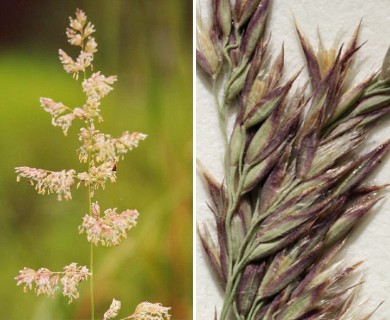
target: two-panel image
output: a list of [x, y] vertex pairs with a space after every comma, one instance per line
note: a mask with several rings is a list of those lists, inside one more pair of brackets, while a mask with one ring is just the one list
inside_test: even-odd
[[385, 320], [390, 318], [390, 37], [390, 4], [384, 1], [256, 0], [71, 0], [0, 0], [0, 311], [0, 320]]

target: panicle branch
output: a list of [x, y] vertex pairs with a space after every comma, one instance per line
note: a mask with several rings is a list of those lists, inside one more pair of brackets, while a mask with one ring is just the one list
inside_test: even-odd
[[139, 214], [136, 210], [126, 210], [119, 213], [117, 212], [117, 208], [105, 210], [102, 217], [100, 213], [100, 207], [97, 202], [92, 204], [92, 215], [87, 214], [83, 218], [82, 224], [79, 228], [80, 233], [86, 233], [88, 241], [89, 241], [96, 245], [100, 244], [104, 246], [109, 246], [118, 245], [123, 239], [127, 237], [127, 232], [136, 225]]
[[87, 188], [90, 187], [91, 189], [91, 198], [94, 195], [94, 191], [100, 188], [104, 189], [105, 184], [108, 180], [112, 182], [116, 182], [116, 172], [114, 169], [116, 162], [112, 160], [102, 163], [101, 165], [95, 166], [92, 162], [88, 172], [77, 173], [78, 182], [78, 186], [83, 183]]
[[43, 169], [32, 168], [24, 166], [25, 167], [18, 167], [15, 169], [17, 174], [17, 181], [20, 181], [20, 178], [27, 178], [30, 182], [35, 188], [38, 192], [38, 194], [46, 194], [56, 193], [59, 201], [63, 199], [68, 200], [72, 199], [70, 189], [74, 185], [76, 174], [75, 170], [72, 169], [67, 171], [63, 170], [58, 172], [45, 170]]
[[168, 320], [172, 317], [169, 314], [170, 307], [164, 307], [159, 303], [141, 302], [136, 308], [135, 312], [130, 316], [124, 319], [135, 320], [147, 319], [154, 320]]
[[59, 52], [60, 60], [66, 72], [73, 74], [74, 79], [78, 79], [79, 72], [85, 72], [88, 67], [92, 68], [92, 62], [94, 58], [94, 53], [97, 52], [97, 45], [94, 37], [91, 36], [95, 31], [94, 25], [87, 21], [87, 17], [82, 10], [77, 9], [75, 19], [70, 17], [70, 28], [67, 28], [66, 33], [70, 44], [81, 47], [80, 55], [74, 60], [64, 51], [60, 48]]
[[60, 59], [66, 72], [71, 73], [75, 79], [78, 79], [79, 72], [83, 72], [84, 78], [82, 85], [82, 89], [86, 96], [86, 103], [81, 107], [71, 108], [67, 107], [61, 102], [55, 102], [49, 98], [41, 98], [41, 104], [45, 111], [51, 114], [52, 118], [52, 125], [61, 127], [65, 135], [72, 123], [76, 119], [80, 119], [88, 123], [92, 123], [95, 118], [99, 121], [104, 120], [100, 114], [100, 100], [113, 90], [112, 86], [117, 80], [117, 76], [105, 76], [99, 71], [91, 74], [90, 78], [86, 78], [86, 72], [88, 68], [93, 69], [92, 62], [97, 48], [96, 39], [90, 35], [95, 32], [94, 26], [89, 22], [87, 22], [87, 17], [83, 11], [77, 9], [76, 18], [70, 18], [70, 26], [67, 30], [68, 41], [73, 45], [81, 47], [81, 51], [78, 57], [74, 60], [63, 50], [59, 50]]
[[113, 299], [111, 304], [109, 308], [104, 314], [103, 320], [106, 320], [115, 318], [118, 314], [119, 311], [121, 307], [121, 302], [115, 299]]
[[89, 78], [84, 80], [82, 83], [83, 90], [89, 98], [95, 98], [99, 100], [107, 95], [107, 94], [114, 89], [110, 85], [117, 81], [117, 76], [112, 76], [106, 77], [102, 75], [100, 71], [92, 74]]
[[52, 126], [60, 127], [63, 131], [64, 135], [66, 135], [73, 121], [77, 118], [81, 119], [85, 119], [88, 117], [84, 109], [78, 108], [70, 109], [72, 108], [67, 107], [61, 102], [56, 102], [49, 98], [40, 98], [40, 102], [45, 111], [51, 114], [52, 118]]
[[[169, 313], [170, 307], [163, 307], [160, 303], [156, 303], [142, 302], [136, 308], [135, 312], [131, 315], [120, 320], [170, 320], [171, 317]], [[113, 298], [110, 308], [105, 312], [103, 320], [111, 319], [116, 317], [121, 307], [121, 302]]]
[[139, 141], [146, 139], [147, 135], [137, 132], [130, 133], [126, 131], [118, 138], [112, 138], [111, 135], [102, 133], [98, 130], [96, 130], [93, 124], [88, 128], [80, 128], [79, 139], [83, 144], [78, 150], [80, 162], [87, 162], [89, 156], [97, 162], [114, 161], [118, 162], [126, 153], [136, 147], [138, 147]]
[[60, 283], [62, 286], [62, 293], [64, 296], [69, 298], [69, 304], [75, 299], [79, 299], [79, 292], [76, 290], [79, 283], [87, 280], [90, 275], [88, 268], [84, 266], [80, 266], [76, 263], [72, 263], [64, 267], [62, 272], [54, 272], [42, 267], [36, 271], [30, 268], [25, 268], [19, 271], [19, 275], [15, 277], [18, 286], [24, 284], [24, 292], [34, 289], [37, 295], [45, 294], [53, 298], [55, 294], [60, 288]]

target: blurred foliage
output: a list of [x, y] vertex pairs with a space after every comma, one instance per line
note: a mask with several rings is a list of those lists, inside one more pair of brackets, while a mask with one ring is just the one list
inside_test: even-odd
[[25, 180], [17, 184], [14, 167], [24, 165], [55, 170], [74, 168], [84, 170], [78, 162], [76, 152], [78, 147], [77, 126], [72, 126], [65, 138], [60, 129], [51, 126], [50, 117], [39, 105], [39, 96], [49, 97], [69, 105], [80, 105], [83, 101], [80, 83], [64, 72], [57, 56], [58, 48], [73, 52], [66, 42], [65, 29], [68, 24], [68, 16], [73, 15], [77, 7], [84, 10], [97, 29], [98, 51], [94, 65], [106, 75], [117, 74], [119, 80], [113, 92], [102, 101], [104, 122], [97, 128], [115, 136], [126, 130], [144, 132], [150, 136], [118, 164], [118, 182], [97, 193], [96, 197], [101, 207], [136, 208], [140, 213], [137, 227], [130, 231], [128, 238], [118, 247], [96, 249], [95, 257], [95, 298], [97, 319], [101, 318], [114, 297], [122, 301], [122, 317], [130, 314], [140, 301], [160, 302], [165, 306], [171, 306], [172, 319], [192, 319], [192, 30], [192, 1], [174, 0], [158, 1], [104, 0], [74, 1], [1, 1], [0, 11], [0, 103], [1, 109], [0, 134], [0, 269], [0, 308], [3, 320], [28, 319], [36, 320], [87, 319], [89, 314], [88, 283], [81, 284], [81, 298], [70, 305], [59, 295], [55, 298], [37, 297], [31, 292], [25, 294], [13, 279], [24, 266], [57, 270], [73, 261], [88, 265], [89, 245], [84, 235], [79, 235], [77, 228], [88, 209], [86, 190], [81, 188], [73, 192], [73, 201], [58, 202], [55, 195], [41, 197]]

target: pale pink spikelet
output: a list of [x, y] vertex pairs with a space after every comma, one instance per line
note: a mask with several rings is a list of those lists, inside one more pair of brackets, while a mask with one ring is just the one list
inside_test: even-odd
[[18, 167], [15, 169], [17, 174], [17, 181], [20, 181], [20, 178], [25, 178], [29, 179], [31, 184], [34, 185], [39, 194], [46, 194], [56, 193], [59, 201], [63, 199], [68, 200], [72, 199], [70, 189], [74, 184], [74, 180], [76, 172], [72, 169], [67, 171], [63, 170], [58, 172], [50, 171], [42, 169], [32, 168], [24, 166], [25, 167]]
[[99, 130], [95, 130], [93, 124], [88, 128], [80, 128], [79, 139], [83, 144], [78, 150], [80, 162], [86, 162], [88, 158], [88, 154], [97, 162], [111, 161], [113, 160], [117, 162], [129, 151], [138, 146], [139, 141], [146, 139], [147, 135], [137, 132], [130, 133], [126, 131], [118, 138], [113, 138], [108, 134], [101, 133]]
[[78, 33], [75, 29], [69, 28], [67, 28], [66, 33], [66, 34], [68, 38], [68, 42], [72, 45], [76, 46], [80, 46], [81, 47], [83, 43], [83, 38], [80, 33]]
[[69, 56], [66, 52], [61, 49], [59, 51], [59, 57], [65, 71], [72, 74], [75, 79], [78, 79], [79, 72], [85, 72], [88, 67], [92, 67], [92, 62], [94, 57], [94, 53], [97, 52], [97, 45], [95, 39], [90, 35], [95, 32], [94, 25], [89, 22], [87, 24], [87, 18], [84, 12], [78, 9], [76, 12], [76, 18], [74, 19], [70, 17], [70, 28], [67, 28], [66, 33], [70, 44], [81, 47], [82, 49], [79, 55], [75, 60]]
[[50, 113], [53, 117], [57, 117], [62, 114], [67, 110], [70, 109], [61, 102], [56, 102], [54, 101], [50, 98], [40, 98], [40, 102], [45, 111]]
[[24, 292], [27, 292], [27, 290], [31, 290], [34, 284], [36, 276], [36, 271], [30, 268], [24, 267], [24, 269], [19, 271], [19, 274], [16, 278], [15, 276], [15, 280], [17, 280], [17, 284], [18, 286], [22, 284], [24, 284]]
[[103, 320], [106, 320], [115, 318], [118, 314], [119, 311], [121, 307], [121, 302], [115, 299], [113, 299], [111, 304], [108, 310], [104, 313]]
[[84, 51], [88, 54], [95, 54], [93, 53], [97, 52], [97, 45], [96, 41], [94, 37], [88, 37], [87, 41], [86, 42], [84, 47]]
[[93, 163], [90, 167], [88, 172], [77, 173], [77, 179], [79, 180], [78, 187], [82, 183], [87, 187], [91, 188], [91, 196], [93, 196], [95, 190], [100, 188], [104, 189], [105, 185], [107, 181], [116, 182], [116, 171], [112, 169], [115, 167], [115, 161], [111, 160], [108, 161], [96, 166]]
[[67, 135], [68, 130], [70, 127], [73, 121], [76, 117], [75, 114], [71, 113], [58, 117], [58, 119], [54, 122], [54, 126], [58, 126], [59, 127], [63, 130], [65, 136], [66, 135]]
[[85, 14], [82, 10], [77, 9], [76, 14], [76, 20], [69, 16], [70, 24], [70, 28], [67, 28], [66, 32], [67, 38], [68, 36], [68, 41], [71, 45], [78, 46], [82, 47], [85, 39], [90, 39], [90, 35], [96, 31], [93, 24], [89, 22], [87, 24], [87, 18]]
[[99, 109], [101, 103], [100, 100], [95, 97], [88, 97], [86, 102], [82, 107], [83, 112], [85, 113], [85, 118], [86, 122], [93, 122], [93, 118], [97, 118], [99, 122], [100, 122], [104, 121], [100, 113], [101, 112], [100, 107]]
[[138, 132], [134, 132], [130, 133], [126, 131], [122, 135], [122, 136], [116, 139], [115, 139], [114, 143], [117, 154], [124, 156], [122, 155], [128, 152], [126, 151], [131, 151], [133, 148], [138, 147], [139, 142], [145, 140], [147, 136], [148, 135]]
[[108, 209], [104, 211], [104, 215], [100, 216], [100, 208], [98, 203], [92, 203], [92, 215], [84, 215], [82, 224], [79, 228], [80, 233], [86, 233], [88, 241], [89, 241], [96, 245], [100, 244], [106, 246], [118, 245], [123, 239], [127, 237], [127, 232], [136, 225], [139, 214], [136, 210], [126, 210], [118, 213], [116, 208], [112, 209]]
[[83, 108], [77, 108], [77, 107], [73, 109], [66, 106], [61, 102], [56, 102], [49, 98], [40, 98], [40, 102], [45, 111], [51, 114], [52, 118], [52, 126], [60, 127], [63, 131], [64, 135], [66, 135], [70, 127], [75, 119], [79, 119], [86, 120], [94, 117], [98, 115], [100, 110], [99, 111], [98, 106], [95, 102], [93, 107], [89, 106], [89, 105]]
[[91, 275], [85, 266], [78, 266], [76, 262], [69, 265], [64, 267], [64, 272], [53, 272], [46, 268], [41, 268], [36, 271], [25, 267], [23, 270], [19, 271], [19, 275], [15, 278], [17, 281], [17, 285], [24, 284], [24, 293], [28, 290], [34, 289], [37, 295], [45, 294], [53, 298], [56, 291], [60, 288], [59, 284], [62, 284], [63, 288], [63, 295], [69, 298], [69, 303], [78, 298], [79, 294], [77, 290], [77, 286], [81, 281], [85, 281]]
[[94, 124], [92, 123], [89, 127], [85, 128], [83, 126], [80, 130], [79, 134], [79, 140], [83, 145], [77, 150], [79, 157], [79, 161], [82, 163], [86, 163], [88, 160], [91, 151], [92, 151], [95, 144], [95, 140], [96, 140], [100, 130], [96, 130]]
[[49, 98], [40, 98], [40, 102], [45, 111], [51, 114], [52, 118], [52, 125], [60, 127], [63, 131], [66, 136], [68, 131], [68, 130], [72, 123], [76, 117], [82, 118], [79, 114], [74, 114], [74, 110], [70, 108], [65, 106], [62, 102], [56, 102]]
[[72, 263], [69, 265], [64, 267], [64, 272], [61, 274], [63, 275], [60, 281], [63, 287], [63, 292], [62, 290], [63, 295], [69, 298], [69, 304], [75, 299], [79, 299], [79, 292], [77, 291], [77, 287], [80, 282], [87, 280], [90, 275], [89, 270], [84, 266], [78, 266], [77, 263]]
[[171, 317], [169, 313], [170, 307], [165, 307], [161, 305], [163, 304], [158, 303], [142, 302], [137, 306], [135, 311], [132, 315], [128, 317], [128, 319], [139, 320], [169, 320]]
[[45, 268], [41, 268], [37, 270], [35, 277], [35, 282], [36, 286], [35, 290], [37, 294], [37, 295], [46, 294], [49, 296], [53, 297], [55, 293], [55, 292], [58, 288], [59, 277], [58, 274], [54, 273], [49, 270]]
[[83, 91], [85, 92], [88, 97], [100, 99], [106, 96], [109, 92], [113, 90], [113, 88], [109, 85], [112, 85], [116, 80], [117, 82], [117, 78], [116, 76], [112, 76], [106, 77], [99, 72], [101, 71], [94, 73], [87, 79], [82, 82]]
[[59, 49], [59, 56], [60, 60], [63, 65], [64, 69], [67, 73], [71, 73], [75, 79], [78, 79], [79, 73], [79, 72], [83, 72], [87, 69], [86, 68], [90, 67], [93, 60], [93, 55], [89, 53], [83, 52], [80, 53], [79, 57], [75, 60], [72, 59], [66, 52], [61, 49]]
[[79, 32], [82, 32], [84, 26], [87, 20], [87, 17], [84, 11], [77, 9], [76, 12], [76, 18], [69, 17], [70, 23], [70, 27]]

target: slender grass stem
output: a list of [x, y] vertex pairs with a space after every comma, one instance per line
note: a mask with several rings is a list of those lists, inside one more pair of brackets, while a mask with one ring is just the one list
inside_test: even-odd
[[[231, 309], [234, 299], [236, 290], [239, 284], [240, 272], [243, 267], [236, 268], [233, 261], [232, 248], [231, 220], [238, 205], [241, 193], [249, 168], [244, 168], [241, 173], [241, 167], [240, 169], [240, 174], [237, 190], [228, 190], [229, 200], [229, 206], [226, 217], [225, 228], [227, 237], [228, 265], [228, 279], [232, 279], [227, 284], [223, 306], [220, 319], [226, 319]], [[218, 97], [218, 91], [216, 81], [213, 82], [213, 87], [212, 89], [214, 98], [218, 111], [220, 121], [220, 125], [224, 141], [226, 153], [225, 158], [225, 176], [228, 177], [231, 175], [229, 164], [227, 129], [227, 95], [229, 87], [236, 76], [246, 67], [246, 62], [238, 68], [238, 73], [234, 73], [233, 64], [228, 52], [230, 49], [235, 48], [237, 44], [228, 46], [226, 41], [224, 45], [223, 55], [228, 64], [227, 79], [224, 88], [222, 98], [220, 101]], [[237, 314], [238, 312], [236, 308], [233, 311]], [[230, 177], [229, 179], [234, 179], [234, 177]]]
[[226, 318], [231, 307], [231, 304], [233, 301], [239, 280], [236, 279], [239, 273], [235, 271], [235, 267], [233, 259], [232, 248], [233, 244], [232, 242], [231, 221], [234, 213], [238, 205], [240, 197], [247, 175], [249, 169], [245, 168], [240, 179], [238, 184], [237, 191], [233, 194], [233, 198], [228, 209], [225, 226], [227, 238], [227, 247], [229, 260], [228, 265], [228, 279], [231, 281], [228, 281], [225, 293], [225, 298], [221, 315], [221, 320]]
[[90, 270], [91, 274], [90, 283], [90, 298], [91, 316], [91, 320], [93, 320], [95, 319], [94, 314], [94, 280], [93, 261], [93, 243], [90, 243]]
[[[288, 187], [275, 202], [265, 213], [257, 218], [252, 224], [251, 228], [249, 229], [241, 247], [236, 261], [234, 263], [232, 254], [228, 254], [229, 258], [228, 281], [225, 292], [225, 297], [220, 319], [222, 320], [227, 318], [229, 312], [232, 305], [241, 276], [241, 272], [245, 267], [250, 256], [255, 247], [252, 246], [258, 225], [269, 213], [273, 211], [278, 204], [284, 199], [284, 197], [296, 184]], [[231, 220], [239, 202], [241, 192], [250, 167], [244, 167], [240, 178], [238, 187], [231, 200], [226, 219], [226, 232], [227, 236], [228, 252], [231, 253], [232, 247], [231, 231], [230, 226]]]
[[[94, 311], [94, 307], [95, 309], [94, 302], [94, 272], [93, 268], [94, 254], [94, 249], [93, 244], [94, 243], [90, 242], [90, 271], [91, 275], [90, 280], [90, 306], [91, 320], [95, 320]], [[92, 204], [91, 187], [92, 186], [88, 185], [88, 197], [89, 215], [92, 216]], [[91, 164], [91, 157], [89, 152], [88, 154], [88, 172], [90, 172]]]
[[233, 311], [236, 318], [237, 319], [238, 319], [242, 320], [243, 318], [244, 317], [240, 316], [240, 314], [238, 310], [237, 304], [235, 301], [233, 304]]
[[[234, 299], [239, 282], [241, 278], [241, 273], [247, 264], [249, 258], [255, 248], [252, 246], [258, 225], [269, 213], [273, 211], [278, 204], [284, 199], [284, 197], [296, 184], [288, 187], [284, 193], [276, 200], [272, 207], [267, 210], [264, 214], [260, 216], [254, 221], [245, 238], [234, 266], [232, 260], [230, 257], [233, 255], [229, 254], [229, 274], [227, 286], [225, 292], [225, 297], [221, 314], [221, 320], [226, 319]], [[243, 171], [237, 192], [232, 202], [235, 207], [238, 205], [239, 197], [241, 193], [243, 185], [249, 169], [247, 166]], [[230, 222], [226, 224], [227, 231], [226, 229], [227, 235], [228, 247], [231, 251], [231, 241]], [[235, 209], [228, 210], [227, 221], [230, 221]], [[252, 309], [251, 314], [248, 318], [250, 320], [258, 311], [259, 307], [255, 310]]]
[[264, 304], [259, 302], [261, 302], [261, 299], [257, 298], [256, 299], [252, 305], [251, 310], [250, 310], [247, 318], [249, 319], [247, 320], [255, 320], [256, 315], [262, 306]]

